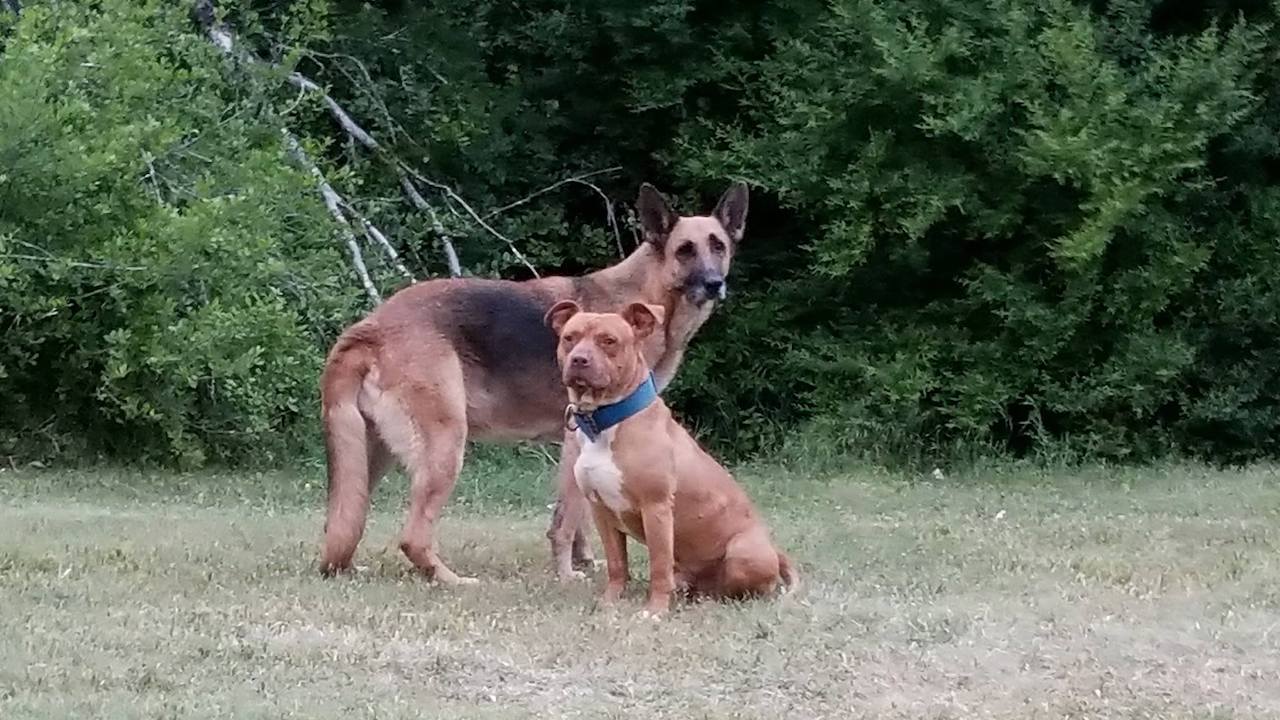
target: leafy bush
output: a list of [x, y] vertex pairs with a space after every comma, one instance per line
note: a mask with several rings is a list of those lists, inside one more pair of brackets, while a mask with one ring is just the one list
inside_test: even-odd
[[[688, 126], [673, 160], [698, 179], [738, 172], [754, 179], [796, 216], [807, 252], [767, 292], [790, 301], [768, 305], [776, 318], [772, 342], [785, 347], [765, 386], [803, 385], [781, 407], [799, 406], [840, 442], [908, 447], [970, 440], [1019, 451], [1063, 443], [1083, 453], [1125, 458], [1190, 449], [1222, 457], [1272, 452], [1276, 436], [1274, 379], [1275, 337], [1257, 326], [1275, 323], [1274, 143], [1243, 146], [1238, 133], [1275, 137], [1275, 41], [1269, 25], [1236, 18], [1162, 33], [1150, 3], [1113, 2], [1102, 12], [1065, 2], [922, 3], [886, 0], [838, 2], [803, 35], [782, 43], [766, 60], [752, 65], [745, 119]], [[725, 383], [723, 406], [752, 402]], [[721, 367], [718, 374], [741, 377], [741, 368]]]
[[207, 459], [236, 460], [281, 450], [300, 419], [314, 414], [315, 381], [324, 347], [356, 307], [330, 225], [309, 178], [288, 168], [269, 107], [224, 78], [219, 52], [192, 32], [186, 16], [168, 3], [110, 0], [95, 4], [30, 5], [6, 45], [0, 69], [0, 318], [6, 334], [0, 349], [0, 391], [7, 398], [0, 416], [6, 439], [0, 453], [31, 453], [21, 445], [43, 438], [57, 449], [100, 450], [126, 457], [170, 458], [197, 465]]

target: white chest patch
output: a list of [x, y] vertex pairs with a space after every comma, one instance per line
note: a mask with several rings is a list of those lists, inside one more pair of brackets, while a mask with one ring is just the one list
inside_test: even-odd
[[579, 430], [578, 437], [582, 450], [574, 466], [575, 479], [580, 489], [589, 500], [602, 503], [615, 513], [621, 513], [631, 509], [630, 503], [622, 492], [622, 472], [615, 463], [611, 447], [615, 429], [609, 429], [597, 437], [595, 441], [591, 441]]

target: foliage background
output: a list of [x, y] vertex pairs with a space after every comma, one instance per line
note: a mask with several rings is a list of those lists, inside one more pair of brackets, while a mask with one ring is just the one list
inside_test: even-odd
[[[435, 226], [403, 201], [388, 165], [349, 142], [317, 100], [282, 81], [290, 67], [319, 82], [397, 157], [458, 194], [545, 273], [582, 273], [634, 246], [626, 209], [643, 179], [675, 193], [683, 210], [706, 209], [731, 178], [753, 183], [752, 213], [727, 302], [700, 336], [671, 394], [683, 415], [723, 452], [873, 453], [892, 462], [967, 452], [1136, 460], [1179, 453], [1232, 462], [1277, 454], [1280, 426], [1280, 4], [1273, 1], [849, 0], [520, 2], [283, 0], [221, 4], [225, 19], [249, 48], [282, 69], [228, 63], [177, 0], [44, 1], [0, 16], [0, 445], [0, 455], [57, 459], [104, 457], [190, 464], [280, 461], [316, 442], [316, 376], [329, 342], [369, 306], [311, 178], [288, 160], [279, 138], [282, 126], [302, 137], [336, 188], [389, 235], [417, 278], [446, 274]], [[528, 270], [445, 191], [428, 193], [469, 274], [528, 277]], [[599, 193], [568, 182], [508, 210], [488, 214], [570, 176], [618, 166], [589, 180], [612, 201], [624, 230], [615, 240]], [[404, 282], [374, 247], [364, 253], [384, 294]]]

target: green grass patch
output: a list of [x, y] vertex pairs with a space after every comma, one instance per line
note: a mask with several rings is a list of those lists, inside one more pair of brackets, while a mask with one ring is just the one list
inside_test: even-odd
[[765, 509], [779, 542], [802, 564], [803, 587], [781, 600], [729, 605], [681, 605], [661, 624], [639, 620], [642, 577], [620, 609], [603, 610], [594, 603], [600, 578], [562, 586], [551, 578], [544, 537], [555, 466], [528, 450], [483, 450], [473, 456], [441, 529], [442, 552], [453, 568], [482, 578], [480, 586], [451, 589], [425, 583], [396, 552], [404, 481], [394, 476], [380, 489], [354, 576], [326, 582], [315, 573], [323, 497], [323, 469], [314, 465], [276, 473], [6, 470], [0, 481], [0, 717], [301, 717], [616, 718], [939, 717], [1273, 717], [1280, 709], [1280, 474], [1270, 466], [1220, 472], [1194, 466], [1066, 471], [992, 469], [951, 477], [893, 475], [849, 469], [817, 477], [780, 465], [744, 467], [739, 474]]

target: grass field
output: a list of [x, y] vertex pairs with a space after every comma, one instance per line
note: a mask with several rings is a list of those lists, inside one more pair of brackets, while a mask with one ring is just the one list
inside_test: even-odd
[[403, 484], [393, 478], [379, 491], [356, 577], [325, 582], [314, 571], [321, 520], [322, 473], [165, 475], [110, 471], [8, 470], [0, 474], [0, 718], [122, 717], [793, 718], [1280, 717], [1280, 472], [1267, 466], [1223, 473], [1193, 467], [1060, 473], [1004, 470], [938, 480], [853, 472], [816, 480], [779, 467], [741, 472], [805, 576], [800, 592], [773, 603], [680, 606], [659, 624], [638, 619], [642, 580], [617, 611], [595, 607], [596, 580], [561, 586], [550, 579], [544, 533], [549, 482], [544, 462], [530, 456], [520, 465], [483, 461], [472, 464], [443, 528], [444, 555], [459, 570], [483, 578], [479, 586], [450, 589], [427, 585], [393, 551]]

